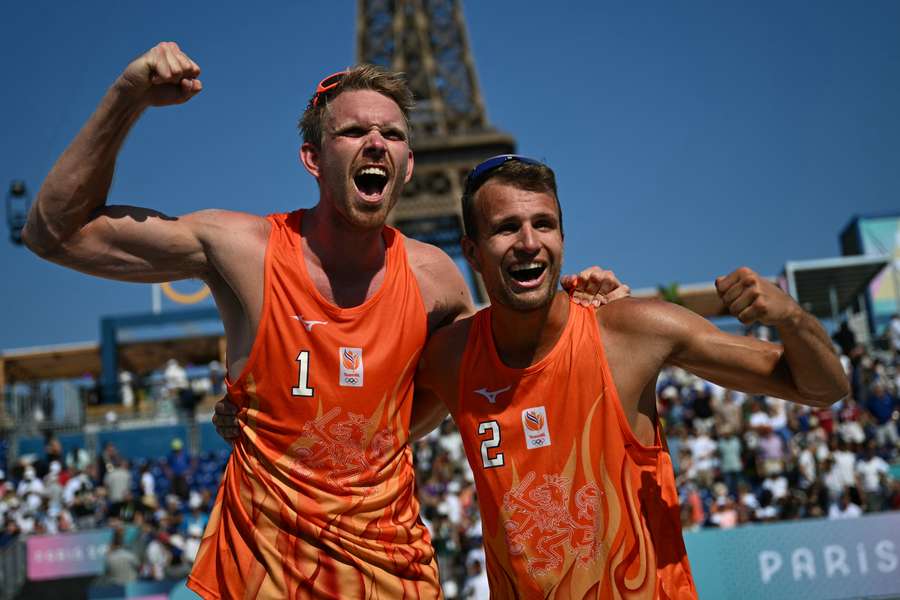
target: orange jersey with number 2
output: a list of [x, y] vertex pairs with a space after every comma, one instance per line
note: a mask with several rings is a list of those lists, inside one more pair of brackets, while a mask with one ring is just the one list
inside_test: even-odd
[[695, 599], [696, 594], [681, 533], [678, 501], [669, 454], [658, 444], [644, 447], [634, 436], [624, 414], [608, 368], [594, 310], [569, 303], [569, 318], [562, 335], [547, 357], [523, 370], [504, 366], [494, 346], [490, 308], [480, 311], [473, 319], [460, 369], [459, 401], [454, 413], [474, 476], [481, 509], [488, 578], [493, 599], [523, 598], [572, 599]]

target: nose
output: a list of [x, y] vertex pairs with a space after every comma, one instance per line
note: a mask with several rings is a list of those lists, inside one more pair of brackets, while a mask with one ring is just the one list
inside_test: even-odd
[[373, 129], [366, 135], [365, 140], [364, 154], [369, 157], [378, 158], [382, 157], [387, 151], [387, 146], [385, 140], [380, 131]]
[[537, 231], [529, 224], [525, 224], [520, 228], [519, 233], [518, 246], [520, 250], [530, 253], [535, 253], [540, 250], [540, 244], [538, 238]]

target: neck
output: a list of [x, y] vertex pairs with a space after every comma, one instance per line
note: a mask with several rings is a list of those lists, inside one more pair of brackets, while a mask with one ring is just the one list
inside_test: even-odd
[[517, 311], [498, 304], [493, 304], [491, 311], [491, 324], [493, 337], [498, 354], [503, 363], [512, 368], [526, 368], [547, 356], [561, 336], [568, 320], [570, 307], [568, 295], [563, 292], [557, 292], [551, 301], [544, 306], [531, 311]]
[[374, 229], [363, 229], [351, 227], [346, 221], [325, 203], [321, 202], [316, 206], [306, 211], [302, 223], [302, 232], [309, 258], [327, 273], [339, 276], [344, 273], [357, 274], [379, 270], [384, 266], [385, 248], [381, 227]]

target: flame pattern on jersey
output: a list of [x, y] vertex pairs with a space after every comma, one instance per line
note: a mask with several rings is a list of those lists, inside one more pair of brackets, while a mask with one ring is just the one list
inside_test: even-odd
[[[344, 309], [333, 305], [319, 294], [307, 273], [303, 256], [302, 211], [269, 217], [272, 227], [266, 254], [263, 314], [247, 364], [236, 380], [228, 380], [229, 397], [238, 405], [240, 436], [235, 443], [187, 586], [205, 598], [315, 598], [428, 599], [441, 597], [437, 565], [427, 528], [420, 521], [408, 436], [414, 373], [427, 333], [426, 315], [418, 286], [408, 264], [402, 235], [385, 227], [386, 264], [383, 283], [362, 305]], [[341, 370], [346, 357], [340, 348], [360, 348], [355, 359], [367, 369], [363, 386], [341, 386]], [[308, 329], [295, 316], [328, 324]], [[307, 396], [294, 396], [292, 389], [310, 390]]]
[[[335, 407], [324, 414], [303, 424], [301, 436], [291, 449], [294, 457], [293, 469], [302, 477], [312, 477], [316, 473], [325, 473], [325, 484], [336, 493], [347, 493], [350, 489], [374, 478], [375, 472], [385, 457], [396, 445], [396, 436], [386, 428], [376, 429], [378, 423], [359, 414], [349, 413], [346, 419], [331, 423], [340, 413], [341, 408]], [[375, 490], [371, 488], [361, 492], [368, 495]]]
[[[475, 480], [481, 511], [487, 572], [493, 599], [532, 598], [561, 599], [696, 599], [696, 592], [681, 534], [678, 499], [671, 462], [658, 436], [654, 445], [642, 445], [633, 434], [622, 409], [606, 359], [593, 309], [569, 304], [569, 321], [551, 353], [526, 369], [510, 369], [497, 356], [490, 324], [490, 307], [475, 315], [460, 368], [460, 391], [512, 386], [498, 403], [458, 401], [452, 414], [459, 428]], [[528, 446], [530, 431], [545, 427], [554, 444], [540, 447]], [[495, 453], [503, 452], [503, 465], [482, 465], [482, 445], [486, 444]], [[542, 406], [543, 422], [531, 409]], [[494, 423], [479, 434], [479, 423]]]

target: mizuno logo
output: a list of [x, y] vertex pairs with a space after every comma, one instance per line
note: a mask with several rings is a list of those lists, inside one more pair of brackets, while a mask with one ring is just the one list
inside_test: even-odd
[[511, 385], [503, 388], [491, 391], [485, 388], [474, 390], [474, 392], [483, 396], [487, 399], [489, 403], [494, 404], [498, 395], [502, 393], [511, 389]]
[[312, 320], [307, 320], [303, 319], [302, 315], [294, 315], [290, 317], [301, 322], [307, 331], [310, 333], [314, 325], [324, 325], [328, 323], [324, 321]]

